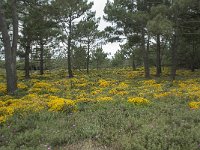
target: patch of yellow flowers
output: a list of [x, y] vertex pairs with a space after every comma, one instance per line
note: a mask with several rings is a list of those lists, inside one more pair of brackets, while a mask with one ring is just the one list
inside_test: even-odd
[[102, 79], [101, 78], [98, 82], [100, 87], [106, 87], [110, 86], [110, 82]]
[[59, 92], [59, 89], [55, 87], [55, 84], [53, 83], [48, 83], [44, 81], [42, 81], [34, 83], [33, 87], [28, 91], [31, 93], [38, 93], [42, 92], [49, 93], [54, 93]]
[[98, 96], [97, 101], [102, 102], [108, 101], [112, 101], [114, 99], [111, 97], [99, 97]]
[[[6, 86], [4, 83], [0, 83], [0, 105], [0, 122], [4, 122], [11, 116], [17, 112], [23, 113], [26, 112], [35, 112], [43, 110], [46, 110], [54, 112], [56, 111], [67, 112], [73, 112], [77, 110], [77, 105], [84, 103], [88, 103], [111, 102], [117, 99], [124, 100], [129, 103], [138, 105], [145, 105], [158, 100], [163, 100], [167, 98], [174, 98], [185, 99], [190, 100], [189, 107], [193, 109], [200, 109], [200, 78], [188, 79], [182, 80], [178, 80], [174, 82], [163, 80], [159, 82], [153, 79], [149, 80], [136, 80], [143, 75], [141, 70], [133, 71], [124, 69], [122, 70], [106, 70], [106, 74], [111, 74], [110, 78], [111, 77], [116, 75], [118, 80], [116, 80], [109, 78], [97, 78], [94, 72], [94, 78], [79, 74], [72, 79], [58, 79], [54, 80], [58, 73], [53, 73], [52, 76], [49, 72], [46, 77], [49, 80], [39, 80], [37, 75], [33, 75], [28, 85], [23, 81], [18, 84], [18, 89], [24, 90], [28, 92], [28, 94], [22, 98], [16, 99], [10, 96], [6, 95]], [[190, 77], [192, 74], [188, 72], [181, 73], [180, 70], [178, 73], [182, 75]], [[163, 74], [168, 74], [167, 69]]]
[[189, 104], [190, 108], [195, 109], [199, 109], [200, 107], [200, 102], [190, 102]]
[[147, 99], [142, 97], [129, 97], [128, 100], [129, 103], [136, 104], [148, 104], [151, 102]]
[[6, 85], [2, 83], [0, 85], [0, 93], [6, 93]]
[[75, 110], [76, 109], [75, 102], [73, 100], [61, 98], [54, 96], [50, 96], [49, 99], [50, 101], [47, 103], [50, 111], [64, 111], [62, 112], [66, 111], [68, 112], [72, 111], [71, 112]]

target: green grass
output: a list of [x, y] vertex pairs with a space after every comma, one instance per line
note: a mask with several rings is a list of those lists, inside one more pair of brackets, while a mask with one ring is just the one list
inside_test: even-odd
[[200, 149], [200, 110], [190, 110], [185, 104], [185, 102], [181, 103], [176, 103], [177, 100], [167, 99], [164, 101], [159, 101], [148, 106], [138, 106], [132, 105], [118, 101], [106, 103], [80, 104], [79, 109], [80, 111], [72, 114], [44, 112], [29, 114], [25, 116], [16, 115], [10, 119], [7, 123], [1, 126], [0, 135], [0, 149], [4, 150], [22, 149], [27, 150], [31, 149], [40, 150], [51, 148], [52, 149], [85, 149], [94, 150], [92, 149], [109, 150], [196, 150]]
[[[138, 90], [139, 82], [144, 80], [143, 76], [133, 79], [125, 78], [124, 73], [119, 71], [113, 74], [109, 71], [105, 72], [93, 73], [87, 77], [89, 81], [95, 83], [100, 79], [115, 79], [118, 81], [126, 81], [130, 82], [129, 86], [129, 94], [121, 97], [117, 96], [113, 96], [114, 100], [107, 102], [82, 103], [78, 104], [78, 112], [69, 114], [60, 112], [49, 112], [45, 110], [41, 112], [25, 114], [16, 114], [5, 123], [0, 125], [0, 150], [45, 150], [49, 149], [72, 150], [200, 150], [200, 109], [196, 110], [190, 109], [188, 105], [190, 99], [184, 98], [168, 97], [157, 100], [148, 97], [151, 102], [149, 105], [136, 105], [127, 103], [127, 97], [137, 95], [137, 92], [142, 90]], [[49, 81], [65, 78], [65, 74], [62, 72], [55, 74], [55, 77], [49, 76], [52, 78], [37, 76], [34, 79]], [[187, 77], [178, 76], [177, 80], [196, 79], [200, 72], [198, 72], [193, 76], [188, 75]], [[16, 98], [20, 98], [28, 94], [28, 91], [18, 90], [15, 96]], [[177, 88], [170, 82], [165, 82], [163, 88], [167, 91], [171, 88]], [[62, 97], [66, 97], [66, 87], [63, 86], [57, 96]], [[159, 83], [165, 80], [169, 80], [168, 77], [157, 78], [151, 77]], [[106, 95], [111, 88], [105, 88], [102, 94]], [[30, 87], [29, 81], [25, 81], [20, 80]], [[2, 82], [6, 79], [2, 76], [0, 80]], [[76, 96], [76, 92], [71, 94]], [[87, 90], [91, 90], [87, 86]]]

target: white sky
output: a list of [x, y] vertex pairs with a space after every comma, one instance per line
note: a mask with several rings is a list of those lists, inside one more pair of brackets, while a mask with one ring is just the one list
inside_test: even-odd
[[[99, 29], [102, 30], [107, 26], [109, 25], [109, 23], [105, 21], [104, 21], [103, 17], [104, 13], [104, 10], [103, 12], [106, 2], [108, 1], [106, 0], [89, 0], [94, 2], [93, 10], [97, 11], [96, 12], [96, 16], [99, 17], [101, 17], [101, 21], [100, 24]], [[103, 46], [103, 50], [108, 53], [111, 53], [111, 56], [113, 56], [115, 52], [119, 49], [120, 49], [119, 44], [120, 43], [109, 43]]]

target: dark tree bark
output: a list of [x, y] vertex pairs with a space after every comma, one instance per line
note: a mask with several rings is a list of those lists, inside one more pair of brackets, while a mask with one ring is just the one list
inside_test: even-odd
[[87, 59], [86, 64], [87, 74], [89, 74], [89, 68], [90, 54], [90, 43], [88, 39], [87, 52]]
[[157, 42], [156, 57], [156, 76], [159, 77], [160, 77], [161, 73], [162, 73], [161, 64], [161, 50], [160, 39], [160, 35], [157, 35]]
[[196, 53], [194, 52], [196, 52], [196, 48], [194, 40], [192, 42], [192, 47], [191, 60], [191, 71], [194, 72], [195, 72], [195, 57]]
[[173, 37], [172, 44], [171, 55], [172, 59], [171, 74], [171, 80], [175, 80], [176, 76], [177, 62], [177, 36], [175, 32], [175, 35]]
[[143, 55], [144, 66], [145, 74], [145, 78], [150, 78], [150, 74], [149, 63], [148, 53], [149, 45], [149, 39], [148, 37], [147, 49], [146, 51], [145, 40], [145, 32], [143, 27], [142, 29], [142, 40], [141, 47]]
[[43, 75], [44, 73], [44, 44], [42, 38], [40, 41], [40, 75]]
[[29, 57], [31, 49], [31, 44], [30, 40], [27, 40], [27, 42], [25, 52], [25, 79], [30, 79], [30, 58]]
[[16, 55], [18, 36], [18, 19], [17, 8], [17, 4], [16, 0], [12, 0], [11, 2], [12, 14], [13, 33], [12, 41], [12, 45], [11, 47], [10, 37], [8, 33], [8, 32], [5, 15], [2, 6], [2, 2], [0, 2], [0, 28], [2, 33], [4, 49], [5, 51], [5, 64], [6, 72], [7, 88], [7, 92], [10, 94], [14, 94], [14, 93], [17, 89], [17, 80], [16, 61]]
[[132, 57], [132, 68], [134, 72], [136, 70], [135, 59], [135, 55], [133, 53], [131, 59]]
[[69, 31], [70, 29], [68, 40], [68, 49], [67, 53], [68, 57], [68, 76], [69, 78], [73, 78], [72, 66], [71, 57], [71, 40], [72, 42], [71, 36], [72, 32], [71, 34], [72, 30], [72, 20], [70, 16], [69, 25]]

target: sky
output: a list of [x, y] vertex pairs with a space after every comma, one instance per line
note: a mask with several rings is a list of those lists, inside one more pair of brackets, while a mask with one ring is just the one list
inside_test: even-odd
[[[100, 30], [103, 30], [105, 27], [111, 25], [103, 19], [104, 11], [103, 11], [106, 4], [107, 0], [89, 0], [94, 2], [94, 5], [92, 9], [96, 11], [96, 15], [97, 17], [101, 17], [101, 21], [99, 27]], [[111, 54], [110, 57], [114, 55], [115, 52], [119, 49], [120, 49], [119, 44], [121, 43], [109, 43], [103, 46], [103, 50], [107, 53], [110, 53]]]

